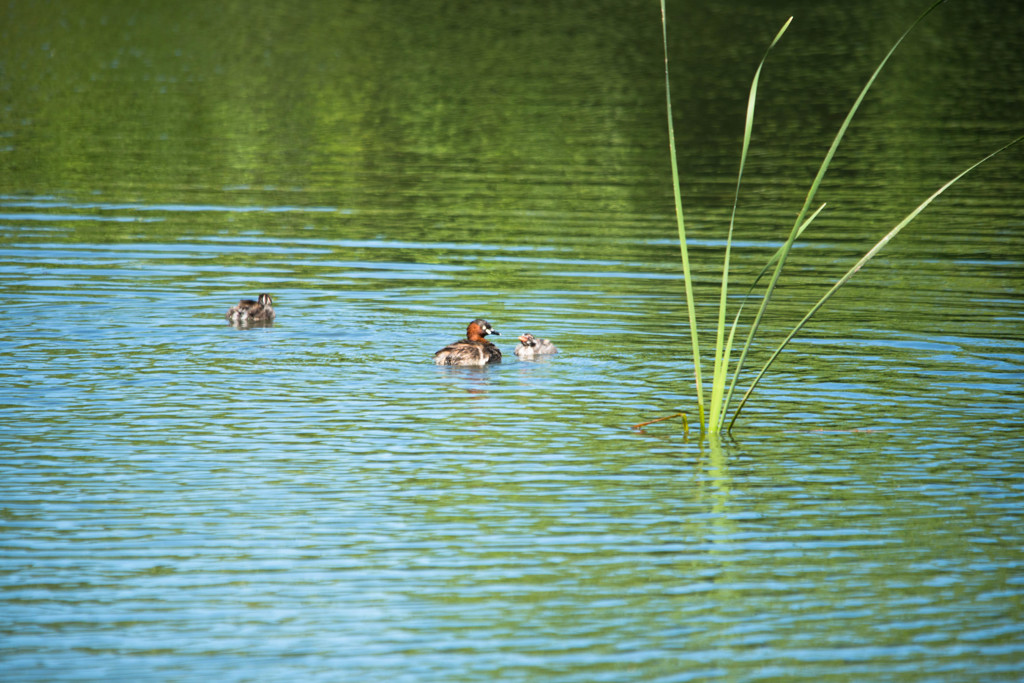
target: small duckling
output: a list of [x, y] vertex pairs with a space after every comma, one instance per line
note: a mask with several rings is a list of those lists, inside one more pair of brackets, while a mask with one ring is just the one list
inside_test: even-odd
[[538, 339], [529, 333], [525, 333], [517, 338], [521, 341], [514, 349], [514, 354], [521, 359], [532, 358], [537, 355], [558, 354], [558, 350], [550, 340], [546, 339]]
[[484, 338], [489, 334], [500, 335], [489, 322], [483, 319], [477, 319], [468, 324], [466, 338], [447, 346], [435, 353], [433, 358], [436, 365], [451, 365], [484, 366], [490, 364], [500, 363], [502, 356], [498, 347]]
[[272, 303], [272, 297], [266, 293], [261, 293], [256, 301], [245, 299], [241, 300], [227, 312], [226, 317], [229, 321], [238, 324], [268, 323], [274, 320], [275, 314]]

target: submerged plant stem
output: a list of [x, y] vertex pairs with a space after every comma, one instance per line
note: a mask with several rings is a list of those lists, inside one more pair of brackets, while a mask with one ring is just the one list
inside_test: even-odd
[[639, 430], [646, 426], [678, 417], [682, 418], [684, 434], [689, 434], [689, 429], [688, 420], [685, 413], [680, 412], [674, 414], [639, 423], [631, 426], [634, 429]]

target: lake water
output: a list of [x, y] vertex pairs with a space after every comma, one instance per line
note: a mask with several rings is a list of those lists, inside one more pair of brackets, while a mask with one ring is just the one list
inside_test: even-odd
[[[635, 430], [630, 425], [683, 410], [697, 419], [664, 122], [663, 62], [657, 2], [298, 3], [48, 6], [12, 1], [0, 13], [0, 666], [5, 680], [702, 681], [1015, 681], [1024, 669], [1024, 199], [1024, 148], [1015, 148], [981, 168], [937, 201], [824, 309], [767, 375], [729, 440], [701, 440], [675, 420]], [[680, 159], [702, 325], [711, 325], [749, 78], [768, 41], [791, 13], [795, 22], [767, 65], [733, 254], [738, 294], [782, 240], [840, 120], [879, 58], [926, 3], [923, 1], [669, 3], [670, 43]], [[973, 0], [941, 6], [901, 48], [863, 107], [818, 198], [830, 204], [793, 255], [754, 353], [760, 360], [847, 267], [939, 185], [1024, 129], [1024, 8]], [[430, 354], [459, 337], [475, 316], [492, 321], [506, 361], [484, 370], [433, 366]], [[279, 316], [272, 327], [236, 330], [223, 319], [228, 306], [270, 291]], [[563, 353], [531, 363], [511, 356], [516, 336], [528, 331], [555, 340]]]

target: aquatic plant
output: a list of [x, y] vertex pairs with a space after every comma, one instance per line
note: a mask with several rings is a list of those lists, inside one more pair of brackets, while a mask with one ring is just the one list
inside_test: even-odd
[[[761, 294], [760, 304], [753, 318], [729, 380], [729, 369], [736, 332], [740, 324], [744, 305], [740, 305], [731, 325], [727, 325], [727, 301], [732, 240], [744, 169], [752, 135], [757, 89], [762, 70], [770, 52], [783, 36], [793, 18], [786, 21], [766, 50], [755, 72], [749, 92], [744, 131], [732, 210], [726, 235], [717, 322], [710, 405], [706, 411], [701, 366], [702, 362], [686, 234], [674, 133], [670, 83], [665, 0], [661, 0], [662, 27], [665, 62], [665, 87], [668, 130], [676, 219], [678, 230], [693, 358], [700, 431], [719, 435], [723, 429], [731, 402], [749, 352], [794, 243], [824, 208], [824, 203], [813, 211], [814, 199], [840, 143], [865, 97], [891, 56], [918, 24], [945, 0], [937, 0], [920, 15], [893, 44], [864, 85], [841, 125], [810, 186], [803, 204], [786, 239], [757, 276], [747, 293], [744, 304], [763, 277], [771, 271], [771, 275]], [[1024, 136], [1020, 136], [975, 163], [948, 181], [922, 202], [873, 246], [831, 287], [785, 337], [758, 372], [733, 413], [728, 426], [730, 432], [753, 391], [776, 358], [813, 315], [876, 254], [943, 192], [967, 174], [994, 156], [1020, 142]]]

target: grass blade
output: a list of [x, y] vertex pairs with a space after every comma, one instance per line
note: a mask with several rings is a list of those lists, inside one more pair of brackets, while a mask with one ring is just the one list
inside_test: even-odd
[[[780, 251], [779, 258], [765, 292], [740, 354], [726, 400], [723, 412], [727, 411], [730, 401], [750, 347], [759, 327], [778, 281], [793, 243], [798, 236], [799, 226], [803, 224], [810, 207], [835, 154], [837, 149], [867, 93], [888, 61], [908, 35], [915, 29], [917, 25], [945, 0], [937, 0], [923, 12], [899, 38], [888, 51], [863, 87], [839, 129], [809, 189], [804, 203], [789, 235]], [[730, 429], [735, 420], [735, 416], [730, 423]]]
[[[728, 348], [732, 349], [735, 332], [738, 327], [742, 312], [756, 285], [780, 258], [785, 245], [783, 245], [775, 252], [752, 282], [745, 296], [738, 309], [730, 330]], [[737, 364], [723, 407], [723, 414], [730, 402], [736, 385], [737, 385], [740, 365]], [[801, 236], [806, 229], [827, 205], [823, 203], [818, 209], [801, 224], [797, 231], [797, 239]]]
[[728, 284], [732, 239], [745, 165], [749, 149], [756, 105], [756, 97], [760, 76], [771, 49], [777, 44], [793, 20], [792, 15], [784, 24], [766, 50], [757, 68], [750, 87], [742, 146], [733, 205], [728, 230], [724, 254], [718, 318], [716, 330], [716, 340], [709, 422], [709, 428], [712, 433], [719, 433], [724, 419], [722, 399], [728, 374], [728, 364], [734, 336], [730, 334], [728, 344], [725, 343], [724, 334], [726, 323]]
[[[768, 272], [771, 267], [780, 257], [782, 246], [773, 255], [752, 282], [743, 300], [740, 304], [730, 329], [727, 345], [727, 353], [730, 353], [734, 343], [735, 333], [738, 328], [742, 313], [747, 301], [752, 294], [755, 287], [762, 277]], [[799, 237], [810, 224], [821, 212], [827, 205], [823, 203], [816, 211], [801, 224], [797, 236]], [[737, 374], [734, 378], [727, 395], [723, 407], [723, 411], [730, 401], [732, 396], [733, 387], [735, 386]], [[724, 411], [722, 421], [724, 422]]]
[[907, 225], [912, 221], [939, 196], [955, 183], [982, 164], [997, 155], [1024, 140], [1024, 135], [1019, 137], [981, 159], [944, 184], [895, 226], [840, 278], [812, 308], [788, 335], [770, 357], [742, 398], [729, 424], [730, 431], [752, 392], [768, 369], [785, 347], [819, 309], [871, 259]]
[[665, 0], [660, 0], [663, 32], [663, 42], [665, 62], [665, 87], [669, 142], [675, 206], [686, 297], [694, 365], [695, 387], [697, 393], [700, 433], [704, 435], [705, 425], [705, 410], [701, 371], [701, 361], [698, 331], [695, 310], [695, 303], [685, 230], [685, 223], [683, 213], [675, 141], [670, 87], [666, 13]]

